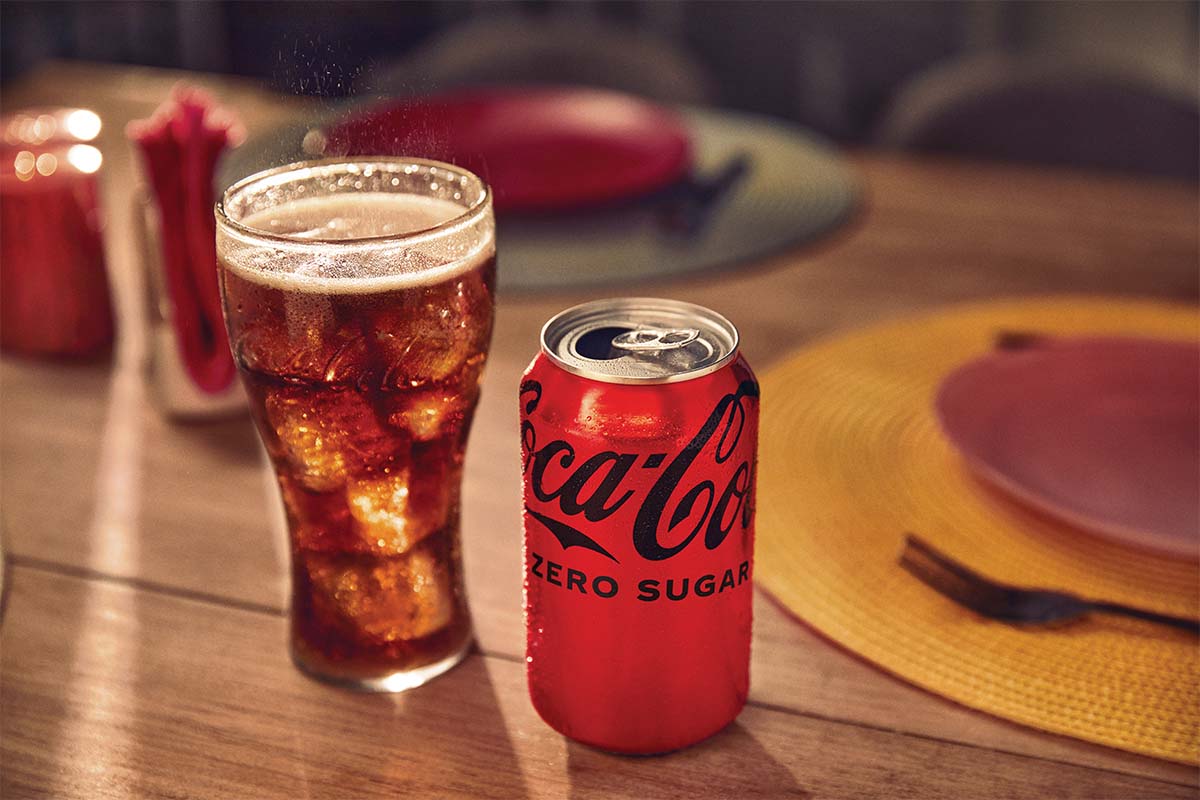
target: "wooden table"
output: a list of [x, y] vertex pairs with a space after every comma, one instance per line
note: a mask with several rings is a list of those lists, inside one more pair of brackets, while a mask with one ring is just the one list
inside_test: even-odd
[[[138, 276], [129, 229], [130, 158], [119, 136], [126, 120], [148, 113], [178, 75], [131, 68], [54, 64], [4, 92], [6, 109], [33, 103], [86, 104], [104, 116], [109, 255], [121, 314], [122, 340], [112, 364], [66, 365], [5, 358], [0, 362], [3, 529], [9, 567], [2, 633], [2, 793], [4, 797], [579, 797], [1195, 797], [1196, 770], [1032, 731], [953, 705], [876, 671], [789, 618], [761, 593], [756, 596], [752, 699], [736, 723], [703, 744], [673, 755], [646, 759], [614, 757], [565, 740], [539, 721], [527, 698], [523, 665], [516, 386], [547, 316], [599, 292], [500, 296], [495, 342], [468, 458], [464, 536], [467, 581], [480, 647], [463, 665], [424, 688], [396, 696], [353, 694], [307, 680], [292, 667], [285, 652], [285, 551], [275, 523], [278, 513], [248, 420], [173, 425], [156, 410], [140, 373], [145, 348]], [[854, 159], [869, 188], [868, 205], [855, 223], [825, 243], [729, 274], [638, 288], [713, 306], [740, 324], [746, 355], [759, 370], [812, 338], [965, 300], [1052, 292], [1115, 293], [1196, 301], [1198, 288], [1196, 187], [1115, 177], [865, 154]], [[193, 76], [242, 112], [251, 130], [265, 128], [296, 106], [241, 82]]]

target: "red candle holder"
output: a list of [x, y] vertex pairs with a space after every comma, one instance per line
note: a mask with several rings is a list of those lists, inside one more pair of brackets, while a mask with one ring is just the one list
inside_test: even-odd
[[56, 109], [19, 112], [0, 118], [3, 140], [0, 150], [0, 348], [7, 352], [39, 356], [87, 357], [109, 352], [114, 336], [112, 305], [105, 263], [97, 178], [103, 162], [101, 152], [89, 143], [100, 131], [100, 118], [86, 109]]

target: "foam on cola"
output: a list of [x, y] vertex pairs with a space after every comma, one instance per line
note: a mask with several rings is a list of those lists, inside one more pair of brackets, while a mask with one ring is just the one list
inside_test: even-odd
[[[223, 259], [227, 267], [257, 282], [287, 290], [332, 294], [370, 293], [441, 282], [478, 266], [479, 258], [491, 255], [492, 244], [480, 242], [477, 230], [437, 230], [461, 215], [464, 209], [454, 201], [417, 195], [376, 192], [361, 194], [329, 195], [296, 199], [249, 214], [242, 222], [248, 228], [285, 238], [266, 248], [231, 235], [225, 244]], [[418, 234], [400, 244], [391, 238], [408, 234]]]
[[463, 590], [458, 534], [461, 465], [492, 328], [495, 243], [489, 207], [485, 216], [466, 214], [469, 197], [429, 195], [428, 186], [453, 177], [444, 164], [407, 173], [397, 165], [382, 164], [322, 182], [260, 192], [259, 198], [219, 240], [223, 293], [232, 349], [248, 393], [255, 422], [275, 468], [287, 512], [292, 548], [292, 647], [297, 663], [320, 676], [374, 688], [400, 688], [451, 666], [470, 643], [470, 623]]

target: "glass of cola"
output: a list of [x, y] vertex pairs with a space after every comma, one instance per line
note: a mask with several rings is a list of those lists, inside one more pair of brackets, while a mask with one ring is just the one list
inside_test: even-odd
[[471, 644], [471, 625], [464, 593], [459, 542], [459, 512], [463, 458], [492, 330], [495, 277], [494, 219], [489, 188], [475, 175], [446, 163], [401, 158], [304, 162], [256, 174], [228, 188], [216, 210], [222, 296], [230, 342], [255, 422], [278, 479], [289, 525], [292, 575], [290, 627], [292, 658], [305, 673], [339, 684], [378, 691], [398, 691], [422, 684], [459, 663]]

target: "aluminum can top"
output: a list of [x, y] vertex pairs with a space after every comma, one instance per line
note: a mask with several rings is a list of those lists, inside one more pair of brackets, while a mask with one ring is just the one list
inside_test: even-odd
[[739, 345], [739, 332], [728, 319], [705, 307], [680, 301], [654, 298], [612, 298], [585, 303], [566, 309], [549, 320], [541, 331], [541, 349], [550, 360], [565, 371], [596, 381], [620, 384], [663, 384], [691, 380], [717, 371], [736, 358]]

